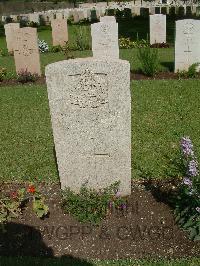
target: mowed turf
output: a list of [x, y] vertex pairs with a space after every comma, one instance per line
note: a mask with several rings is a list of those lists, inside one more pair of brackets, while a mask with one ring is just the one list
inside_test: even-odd
[[[200, 141], [199, 137], [200, 133], [200, 80], [157, 80], [153, 81], [131, 81], [132, 107], [132, 178], [139, 178], [145, 177], [164, 178], [171, 176], [180, 176], [182, 173], [175, 162], [178, 155], [180, 137], [189, 135], [194, 143], [198, 158], [200, 158]], [[25, 180], [29, 177], [32, 178], [36, 177], [42, 180], [49, 180], [56, 181], [58, 178], [49, 110], [46, 86], [26, 85], [21, 86], [9, 87], [0, 87], [0, 112], [1, 116], [0, 125], [0, 159], [1, 163], [0, 174], [0, 181], [13, 180]]]
[[[159, 67], [159, 71], [169, 71], [173, 69], [174, 53], [174, 49], [172, 48], [168, 48], [164, 49], [158, 49], [159, 55], [159, 59], [160, 63]], [[138, 49], [121, 49], [120, 52], [120, 59], [126, 60], [130, 62], [130, 67], [132, 71], [137, 71], [140, 69], [141, 65], [137, 57]], [[63, 52], [60, 52], [56, 53], [45, 53], [40, 55], [41, 60], [41, 64], [43, 75], [45, 72], [45, 66], [51, 63], [58, 62], [56, 61], [66, 60], [66, 56]], [[16, 77], [15, 67], [14, 60], [13, 56], [8, 56], [4, 57], [0, 57], [0, 67], [5, 67], [7, 70], [7, 79]], [[76, 58], [88, 57], [92, 56], [92, 52], [91, 50], [88, 50], [84, 51], [74, 51], [70, 53]]]

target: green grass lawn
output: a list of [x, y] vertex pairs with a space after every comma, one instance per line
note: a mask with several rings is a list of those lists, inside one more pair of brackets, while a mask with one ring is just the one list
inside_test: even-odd
[[[158, 49], [159, 55], [159, 59], [160, 63], [159, 70], [162, 71], [172, 71], [173, 69], [174, 55], [174, 49], [172, 48], [168, 48], [162, 49]], [[121, 49], [120, 52], [120, 59], [126, 60], [130, 62], [131, 70], [134, 71], [138, 71], [140, 68], [140, 63], [137, 57], [137, 49]], [[41, 54], [40, 59], [41, 57], [41, 64], [42, 72], [44, 75], [45, 66], [51, 63], [58, 62], [56, 61], [66, 60], [66, 54], [65, 56], [63, 52], [60, 52], [56, 53], [47, 53]], [[6, 56], [0, 58], [0, 67], [4, 67], [7, 69], [8, 75], [7, 73], [7, 78], [17, 77], [16, 76], [14, 58], [13, 56]], [[76, 58], [84, 57], [88, 57], [92, 56], [92, 50], [86, 50], [84, 51], [74, 51], [70, 53]]]
[[[200, 115], [200, 109], [199, 105], [200, 97], [200, 80], [156, 80], [154, 81], [132, 81], [131, 85], [132, 99], [132, 177], [137, 178], [146, 177], [165, 178], [169, 176], [178, 176], [182, 174], [174, 162], [176, 158], [179, 147], [179, 141], [182, 136], [189, 135], [192, 139], [199, 159], [200, 157], [200, 122], [198, 118]], [[0, 87], [0, 111], [1, 115], [0, 132], [0, 161], [2, 162], [0, 170], [0, 180], [23, 180], [27, 177], [37, 177], [43, 180], [58, 180], [58, 175], [55, 161], [53, 140], [50, 119], [47, 95], [46, 86], [24, 85], [25, 86], [7, 87]]]
[[67, 258], [55, 259], [34, 258], [26, 257], [10, 258], [0, 257], [0, 266], [24, 266], [28, 265], [33, 266], [38, 265], [47, 266], [51, 265], [56, 266], [107, 266], [105, 265], [114, 266], [195, 266], [199, 265], [200, 261], [198, 258], [169, 260], [165, 259], [155, 260], [127, 260], [105, 261], [88, 261], [90, 262], [84, 261], [79, 261], [75, 259], [73, 260], [75, 261], [69, 261]]

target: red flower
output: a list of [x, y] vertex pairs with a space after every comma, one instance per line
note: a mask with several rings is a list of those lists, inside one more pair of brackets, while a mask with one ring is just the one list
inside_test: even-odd
[[19, 194], [15, 191], [14, 191], [10, 193], [10, 196], [14, 199], [16, 199], [18, 195]]
[[32, 185], [30, 185], [27, 190], [29, 193], [35, 193], [36, 190], [34, 186]]

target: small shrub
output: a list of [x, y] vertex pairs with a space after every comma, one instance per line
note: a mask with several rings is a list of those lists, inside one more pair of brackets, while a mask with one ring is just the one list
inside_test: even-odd
[[6, 16], [5, 23], [12, 23], [13, 21], [13, 20], [9, 15], [7, 18]]
[[39, 78], [37, 74], [33, 74], [29, 72], [26, 70], [21, 70], [17, 75], [17, 81], [23, 84], [29, 82], [34, 82]]
[[94, 23], [92, 22], [97, 22], [98, 21], [97, 16], [96, 10], [94, 9], [92, 9], [91, 12], [91, 22]]
[[77, 194], [68, 188], [63, 191], [63, 202], [62, 204], [64, 211], [76, 217], [78, 221], [83, 222], [89, 222], [93, 224], [99, 223], [105, 216], [109, 214], [112, 208], [124, 210], [127, 206], [126, 200], [122, 199], [117, 191], [118, 190], [119, 182], [117, 182], [106, 188], [101, 191], [97, 192], [96, 190], [87, 188], [86, 185], [82, 186], [79, 194]]
[[83, 26], [79, 26], [81, 27], [77, 27], [79, 28], [75, 30], [75, 49], [78, 50], [82, 51], [85, 50], [90, 50], [91, 48], [91, 42], [89, 38], [89, 31], [88, 27]]
[[28, 21], [26, 20], [20, 19], [19, 24], [20, 22], [20, 28], [27, 27], [28, 25]]
[[54, 53], [60, 52], [64, 49], [60, 46], [62, 45], [55, 45], [57, 46], [52, 46], [50, 50], [53, 54]]
[[27, 26], [35, 28], [38, 28], [39, 27], [39, 23], [31, 21], [32, 22], [27, 22]]
[[39, 40], [38, 38], [38, 45], [40, 53], [44, 53], [49, 51], [49, 47], [47, 43], [43, 40]]
[[152, 49], [149, 47], [145, 47], [147, 48], [142, 48], [138, 49], [138, 53], [137, 55], [139, 60], [141, 64], [141, 69], [144, 74], [148, 76], [154, 76], [158, 71], [159, 67], [158, 50], [156, 49]]
[[178, 12], [178, 16], [181, 18], [184, 17], [185, 13], [185, 10], [183, 6], [179, 6]]
[[191, 65], [188, 69], [188, 77], [191, 78], [196, 78], [198, 73], [197, 70], [198, 65], [199, 67], [199, 63], [195, 63]]
[[107, 9], [106, 11], [106, 15], [109, 16], [115, 16], [115, 9]]
[[155, 14], [160, 14], [160, 7], [157, 7], [156, 5], [155, 10]]
[[69, 43], [66, 43], [66, 45], [62, 47], [62, 49], [64, 53], [64, 55], [65, 55], [67, 60], [70, 59], [74, 59], [74, 57], [71, 53], [69, 45]]
[[182, 157], [183, 163], [185, 167], [185, 176], [183, 180], [182, 184], [179, 189], [179, 194], [176, 200], [175, 205], [175, 209], [176, 221], [179, 225], [182, 228], [188, 232], [191, 239], [194, 240], [200, 240], [200, 178], [197, 159], [193, 150], [193, 146], [192, 142], [189, 137], [183, 137], [180, 144], [181, 146]]
[[119, 46], [122, 50], [123, 49], [138, 48], [147, 47], [149, 46], [149, 42], [143, 39], [141, 40], [131, 41], [130, 38], [125, 38], [123, 37], [119, 39]]
[[189, 65], [188, 71], [184, 70], [176, 72], [178, 73], [178, 75], [179, 79], [184, 78], [196, 78], [198, 75], [197, 67], [199, 66], [199, 63], [196, 63], [192, 64], [190, 67]]
[[68, 17], [67, 22], [68, 25], [72, 25], [73, 21], [74, 23], [74, 19], [73, 15], [72, 15]]
[[5, 68], [0, 67], [0, 82], [4, 80], [6, 76], [7, 72], [7, 69]]
[[0, 20], [0, 36], [5, 36], [5, 32], [4, 25]]

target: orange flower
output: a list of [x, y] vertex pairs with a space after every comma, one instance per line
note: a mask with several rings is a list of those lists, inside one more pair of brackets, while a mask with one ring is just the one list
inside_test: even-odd
[[32, 185], [30, 185], [27, 190], [29, 193], [35, 193], [36, 190], [34, 186]]

